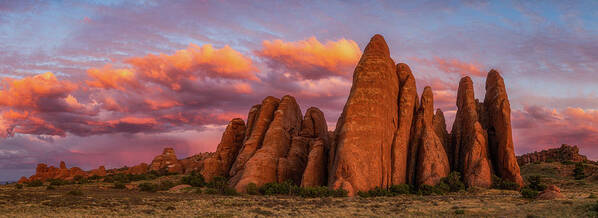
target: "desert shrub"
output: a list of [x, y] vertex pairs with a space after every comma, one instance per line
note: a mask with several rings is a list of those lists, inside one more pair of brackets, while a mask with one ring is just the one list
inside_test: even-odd
[[247, 194], [252, 195], [256, 195], [260, 194], [259, 191], [259, 189], [255, 183], [249, 183], [246, 188], [246, 190]]
[[455, 209], [455, 214], [459, 214], [460, 215], [465, 213], [466, 212], [462, 209], [457, 209], [456, 211]]
[[520, 188], [519, 184], [517, 184], [517, 183], [505, 180], [497, 176], [493, 175], [492, 178], [492, 185], [491, 187], [495, 189], [508, 190], [519, 190]]
[[420, 185], [418, 188], [417, 194], [422, 195], [430, 195], [434, 194], [441, 195], [446, 194], [450, 188], [447, 184], [443, 183], [439, 183], [439, 184], [435, 186], [425, 185]]
[[575, 162], [568, 160], [564, 160], [566, 161], [562, 161], [561, 164], [566, 165], [570, 165], [575, 164]]
[[93, 175], [93, 176], [88, 177], [88, 180], [98, 180], [102, 178], [102, 177], [97, 175]]
[[219, 194], [219, 191], [217, 189], [211, 188], [206, 188], [203, 192], [204, 194], [208, 194], [212, 195]]
[[59, 186], [64, 185], [71, 184], [71, 182], [65, 180], [59, 179], [48, 179], [48, 183], [49, 181], [50, 185], [55, 186]]
[[588, 197], [588, 198], [593, 199], [598, 198], [598, 196], [597, 196], [593, 193], [591, 193]]
[[141, 183], [138, 187], [139, 187], [141, 191], [151, 192], [155, 192], [158, 191], [159, 187], [158, 185], [152, 183], [146, 182], [145, 183]]
[[290, 181], [286, 181], [282, 183], [267, 183], [259, 189], [260, 193], [261, 193], [265, 195], [296, 195], [299, 191], [300, 188], [292, 182]]
[[81, 190], [77, 189], [73, 190], [70, 191], [66, 193], [69, 195], [76, 196], [82, 196], [83, 194], [83, 192]]
[[230, 196], [235, 196], [240, 194], [233, 188], [226, 186], [221, 189], [220, 190], [220, 194]]
[[31, 181], [27, 183], [26, 184], [27, 187], [39, 187], [43, 185], [43, 182], [40, 180], [34, 180], [32, 181]]
[[190, 175], [185, 176], [181, 179], [181, 183], [190, 185], [194, 187], [202, 187], [206, 185], [205, 181], [202, 175], [193, 171], [192, 171]]
[[125, 189], [126, 187], [124, 183], [116, 182], [112, 188], [117, 189]]
[[580, 180], [585, 178], [586, 177], [584, 171], [584, 167], [583, 163], [579, 162], [576, 165], [574, 171], [573, 169], [574, 174], [573, 175], [576, 180]]
[[591, 205], [590, 209], [594, 212], [598, 213], [598, 200], [597, 202], [592, 205]]
[[175, 185], [172, 181], [166, 180], [164, 181], [162, 181], [159, 185], [159, 190], [167, 190], [175, 186], [176, 184]]
[[299, 196], [306, 198], [325, 197], [343, 197], [347, 196], [348, 192], [346, 190], [340, 189], [335, 190], [324, 186], [316, 186], [314, 187], [301, 187], [299, 190]]
[[411, 193], [411, 187], [407, 184], [401, 184], [399, 185], [394, 185], [389, 188], [390, 191], [396, 195], [409, 194]]
[[55, 190], [56, 188], [52, 185], [48, 185], [46, 188], [46, 190]]
[[155, 178], [162, 177], [164, 176], [175, 175], [176, 173], [167, 172], [169, 171], [165, 168], [164, 168], [157, 170], [153, 170], [148, 173], [149, 175]]
[[542, 178], [539, 176], [529, 176], [527, 179], [529, 184], [528, 184], [527, 188], [537, 191], [543, 191], [546, 189], [546, 185], [542, 183]]
[[18, 189], [22, 189], [23, 188], [23, 184], [17, 184], [14, 186]]
[[539, 193], [538, 191], [527, 187], [522, 189], [521, 188], [521, 193], [524, 198], [533, 199], [535, 199]]
[[[447, 187], [448, 185], [448, 192], [457, 192], [465, 189], [465, 185], [464, 184], [461, 180], [461, 176], [459, 172], [451, 172], [448, 176], [442, 179], [441, 180], [441, 185], [442, 183], [446, 184]], [[443, 188], [445, 187], [440, 187]]]
[[81, 175], [76, 175], [73, 180], [74, 183], [79, 184], [85, 184], [89, 183], [89, 180], [83, 176]]
[[227, 183], [227, 179], [225, 177], [219, 176], [215, 176], [210, 182], [206, 184], [207, 187], [217, 189], [222, 189], [227, 186], [226, 183]]

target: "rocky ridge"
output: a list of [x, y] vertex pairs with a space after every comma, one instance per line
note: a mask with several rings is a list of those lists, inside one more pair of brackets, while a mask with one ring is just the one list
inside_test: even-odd
[[564, 161], [581, 162], [589, 162], [586, 156], [579, 154], [579, 149], [576, 145], [570, 146], [572, 145], [562, 144], [561, 147], [544, 150], [526, 154], [517, 157], [518, 164], [521, 166], [532, 163], [541, 162], [546, 162], [553, 161], [560, 162]]
[[[387, 43], [381, 35], [375, 35], [371, 39], [354, 71], [352, 87], [342, 113], [333, 132], [329, 132], [323, 112], [313, 106], [303, 114], [295, 99], [288, 95], [279, 99], [268, 95], [260, 104], [251, 107], [246, 122], [239, 118], [231, 120], [225, 130], [216, 151], [178, 160], [173, 149], [167, 148], [148, 165], [143, 163], [125, 170], [108, 170], [107, 174], [116, 173], [142, 174], [152, 170], [164, 170], [171, 173], [183, 173], [198, 172], [208, 180], [220, 176], [228, 178], [228, 185], [243, 193], [249, 184], [260, 186], [267, 183], [289, 181], [301, 186], [327, 186], [333, 189], [345, 189], [351, 195], [378, 187], [385, 188], [398, 184], [435, 185], [452, 171], [460, 172], [467, 186], [490, 187], [493, 175], [523, 185], [514, 149], [510, 119], [510, 107], [503, 78], [493, 69], [488, 73], [484, 102], [474, 99], [473, 83], [469, 77], [462, 78], [459, 84], [456, 106], [458, 110], [451, 133], [447, 131], [443, 111], [434, 109], [434, 97], [431, 87], [425, 87], [420, 99], [417, 93], [414, 75], [408, 65], [403, 63], [395, 64], [391, 57]], [[49, 173], [43, 165], [30, 179], [55, 177], [56, 173]]]

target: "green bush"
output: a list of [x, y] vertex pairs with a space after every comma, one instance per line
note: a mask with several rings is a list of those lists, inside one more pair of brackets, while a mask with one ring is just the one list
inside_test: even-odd
[[542, 178], [539, 176], [529, 176], [527, 179], [529, 184], [528, 184], [527, 188], [537, 191], [543, 191], [546, 189], [546, 185], [544, 184], [542, 184]]
[[48, 183], [49, 181], [50, 185], [55, 186], [59, 186], [64, 185], [71, 184], [71, 182], [65, 180], [59, 179], [48, 179]]
[[590, 209], [593, 211], [598, 213], [598, 200], [595, 204], [591, 205]]
[[83, 194], [83, 192], [81, 190], [77, 189], [73, 190], [72, 190], [67, 193], [69, 195], [78, 196], [82, 196]]
[[462, 209], [457, 209], [456, 211], [455, 209], [455, 214], [459, 214], [460, 215], [465, 213], [466, 212]]
[[22, 189], [23, 188], [23, 184], [17, 184], [14, 186], [18, 189]]
[[125, 189], [126, 187], [124, 183], [123, 183], [118, 182], [113, 184], [115, 185], [111, 188], [118, 189]]
[[219, 194], [219, 191], [217, 189], [211, 188], [206, 188], [203, 192], [204, 194], [208, 194], [212, 195]]
[[226, 186], [227, 188], [227, 180], [225, 177], [219, 176], [217, 176], [213, 178], [212, 181], [206, 184], [207, 187], [217, 189], [224, 189]]
[[193, 187], [202, 187], [206, 185], [205, 181], [202, 175], [193, 171], [192, 171], [190, 175], [186, 176], [183, 177], [181, 181], [183, 184], [187, 184], [192, 186]]
[[51, 185], [48, 185], [46, 188], [46, 190], [55, 190], [55, 187]]
[[88, 180], [98, 180], [102, 178], [103, 177], [96, 175], [92, 175], [94, 176], [88, 177]]
[[[464, 184], [461, 180], [461, 176], [459, 172], [452, 172], [446, 177], [441, 179], [441, 184], [443, 183], [447, 185], [445, 186], [448, 186], [448, 192], [457, 192], [461, 190], [465, 190], [465, 186]], [[445, 187], [441, 187], [439, 188], [446, 189], [446, 187]], [[440, 185], [440, 186], [444, 186], [445, 185]]]
[[259, 192], [265, 195], [297, 195], [299, 192], [300, 188], [296, 185], [294, 184], [290, 181], [286, 181], [282, 183], [266, 183], [264, 186], [260, 187]]
[[584, 167], [583, 163], [579, 162], [577, 162], [575, 168], [573, 172], [575, 173], [573, 175], [576, 180], [580, 180], [585, 178], [586, 177], [584, 171]]
[[220, 190], [220, 194], [230, 196], [235, 196], [240, 194], [233, 188], [226, 186], [225, 186], [221, 189]]
[[492, 183], [492, 188], [496, 189], [507, 190], [519, 190], [520, 188], [519, 184], [510, 181], [504, 180], [501, 178], [494, 175], [492, 177], [493, 182]]
[[526, 187], [521, 190], [521, 193], [524, 198], [533, 199], [535, 199], [539, 193], [537, 190], [531, 189]]
[[405, 184], [400, 184], [402, 185], [394, 185], [390, 187], [390, 191], [395, 194], [398, 195], [406, 194], [410, 194], [411, 192], [411, 187], [409, 185]]
[[446, 194], [450, 188], [444, 183], [439, 183], [439, 184], [435, 186], [425, 185], [421, 185], [419, 186], [417, 194], [420, 195], [430, 195], [434, 194], [441, 195]]
[[593, 193], [591, 193], [588, 197], [588, 198], [593, 199], [598, 198], [598, 196], [597, 196]]
[[34, 180], [32, 181], [31, 181], [27, 183], [26, 184], [27, 187], [38, 187], [43, 186], [43, 182], [40, 180]]
[[256, 195], [260, 194], [259, 191], [259, 189], [255, 183], [249, 183], [246, 188], [246, 190], [247, 194], [252, 195]]
[[144, 183], [142, 183], [138, 186], [141, 191], [151, 192], [155, 192], [158, 191], [159, 188], [158, 185], [152, 183], [146, 182]]

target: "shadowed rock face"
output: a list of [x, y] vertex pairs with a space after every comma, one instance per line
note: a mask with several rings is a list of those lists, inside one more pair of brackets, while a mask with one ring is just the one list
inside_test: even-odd
[[391, 150], [392, 150], [391, 157], [392, 161], [391, 166], [392, 173], [391, 184], [403, 184], [407, 182], [407, 167], [410, 140], [414, 115], [416, 110], [418, 98], [416, 87], [415, 79], [408, 65], [400, 62], [396, 67], [400, 87], [398, 99], [398, 127], [395, 132], [394, 139]]
[[[283, 171], [295, 166], [288, 166], [296, 163], [289, 162], [287, 158], [290, 150], [293, 150], [292, 145], [304, 147], [296, 149], [304, 149], [307, 145], [300, 143], [292, 144], [293, 137], [299, 136], [301, 126], [302, 118], [300, 109], [294, 98], [290, 96], [284, 96], [274, 114], [274, 118], [266, 132], [262, 145], [246, 163], [240, 174], [240, 179], [234, 186], [237, 191], [245, 191], [245, 187], [250, 183], [254, 183], [260, 186], [269, 182], [285, 181], [290, 178], [284, 178], [287, 173], [278, 174], [278, 169], [283, 168]], [[286, 159], [279, 163], [280, 158]]]
[[386, 187], [390, 184], [391, 166], [391, 148], [397, 127], [398, 109], [398, 100], [399, 84], [394, 63], [390, 56], [387, 44], [382, 36], [376, 34], [368, 44], [354, 72], [352, 88], [344, 108], [336, 140], [335, 158], [330, 175], [329, 185], [334, 189], [343, 188], [351, 194], [361, 190], [367, 190], [377, 187]]
[[418, 147], [418, 153], [416, 165], [416, 173], [415, 177], [416, 185], [436, 185], [439, 181], [450, 173], [450, 165], [442, 142], [435, 132], [433, 124], [434, 110], [433, 95], [430, 87], [425, 87], [421, 100], [420, 108], [418, 110], [417, 116], [418, 122], [422, 125], [415, 128], [422, 128], [417, 130], [421, 135], [421, 139], [416, 141], [420, 143]]
[[473, 186], [488, 188], [492, 185], [492, 168], [489, 156], [486, 131], [482, 127], [478, 120], [477, 104], [474, 98], [474, 90], [472, 80], [468, 77], [463, 77], [460, 82], [457, 97], [457, 106], [458, 110], [455, 119], [451, 136], [452, 137], [453, 149], [452, 154], [454, 155], [452, 164], [455, 171], [462, 172], [465, 184], [470, 187]]
[[487, 121], [485, 128], [488, 132], [488, 143], [492, 155], [492, 159], [496, 174], [504, 179], [517, 183], [522, 187], [523, 185], [523, 180], [520, 174], [520, 169], [514, 151], [514, 146], [512, 137], [511, 120], [510, 116], [511, 110], [503, 79], [497, 71], [491, 70], [488, 74], [486, 81], [486, 93], [484, 101], [484, 108]]
[[244, 140], [246, 128], [243, 120], [239, 118], [235, 118], [229, 122], [215, 153], [203, 161], [203, 166], [200, 172], [207, 181], [211, 181], [213, 177], [217, 176], [228, 177], [228, 173], [242, 146]]

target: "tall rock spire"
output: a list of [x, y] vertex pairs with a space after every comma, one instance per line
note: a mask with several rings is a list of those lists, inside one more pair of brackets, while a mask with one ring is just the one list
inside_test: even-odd
[[400, 62], [396, 67], [400, 86], [398, 100], [398, 127], [395, 133], [394, 140], [392, 146], [392, 173], [391, 184], [402, 184], [406, 183], [407, 177], [407, 166], [411, 129], [418, 99], [417, 94], [415, 79], [408, 65]]
[[484, 102], [484, 107], [487, 123], [485, 127], [488, 132], [488, 142], [492, 156], [494, 167], [498, 175], [504, 179], [517, 183], [522, 187], [523, 181], [514, 151], [514, 146], [513, 142], [510, 116], [511, 110], [503, 78], [496, 70], [492, 69], [488, 74], [486, 81], [486, 92]]
[[463, 173], [463, 179], [466, 185], [471, 186], [483, 187], [487, 188], [491, 186], [492, 180], [492, 169], [488, 149], [486, 132], [482, 127], [479, 121], [477, 110], [477, 103], [474, 98], [474, 92], [473, 83], [470, 77], [464, 77], [460, 80], [457, 97], [457, 112], [451, 134], [452, 149], [453, 159], [452, 165], [454, 170]]
[[329, 184], [332, 189], [343, 188], [351, 195], [359, 191], [366, 191], [378, 187], [388, 187], [391, 179], [391, 147], [397, 127], [399, 82], [396, 72], [394, 62], [390, 57], [388, 46], [381, 35], [375, 35], [371, 39], [354, 71], [352, 88], [342, 114], [341, 122], [338, 126], [336, 138], [336, 145], [334, 161], [330, 174]]

